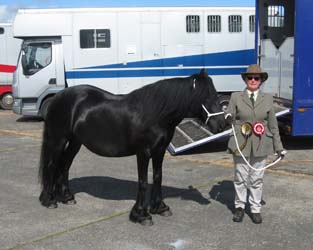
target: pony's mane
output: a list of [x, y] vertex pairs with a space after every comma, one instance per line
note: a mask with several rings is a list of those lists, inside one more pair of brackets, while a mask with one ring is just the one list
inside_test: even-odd
[[[215, 90], [213, 84], [208, 83], [208, 79], [202, 77], [198, 74], [183, 78], [175, 78], [162, 80], [152, 84], [143, 87], [132, 92], [128, 96], [132, 103], [137, 103], [136, 108], [141, 110], [141, 114], [146, 117], [146, 122], [153, 123], [153, 121], [171, 118], [180, 117], [190, 111], [192, 111], [192, 107], [199, 107], [210, 94], [215, 94]], [[213, 93], [210, 85], [213, 85]]]

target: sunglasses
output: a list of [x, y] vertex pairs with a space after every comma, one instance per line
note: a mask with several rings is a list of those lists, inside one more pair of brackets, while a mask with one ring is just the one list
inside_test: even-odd
[[248, 76], [247, 75], [247, 79], [250, 80], [255, 79], [253, 80], [259, 81], [260, 79], [260, 77]]

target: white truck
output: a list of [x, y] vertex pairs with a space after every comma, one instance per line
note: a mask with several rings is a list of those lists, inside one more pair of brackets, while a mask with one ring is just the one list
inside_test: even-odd
[[18, 56], [20, 52], [21, 44], [22, 40], [13, 37], [13, 28], [11, 23], [0, 23], [0, 107], [3, 109], [11, 109], [13, 104], [12, 88], [13, 76], [13, 72], [15, 71], [17, 62]]
[[116, 94], [124, 94], [142, 86], [156, 81], [160, 79], [182, 76], [188, 76], [199, 71], [204, 67], [213, 79], [218, 92], [222, 94], [221, 102], [226, 99], [225, 95], [237, 90], [241, 90], [244, 86], [239, 73], [246, 70], [247, 65], [256, 61], [255, 46], [255, 7], [156, 7], [142, 8], [84, 8], [62, 9], [23, 9], [19, 10], [14, 21], [14, 37], [22, 39], [23, 43], [18, 63], [13, 86], [14, 101], [13, 110], [16, 114], [41, 116], [45, 111], [50, 99], [59, 91], [67, 87], [80, 84], [87, 84], [94, 85]]

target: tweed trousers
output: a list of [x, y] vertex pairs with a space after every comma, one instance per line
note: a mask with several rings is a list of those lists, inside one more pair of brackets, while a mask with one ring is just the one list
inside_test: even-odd
[[[248, 199], [250, 205], [250, 209], [252, 213], [260, 213], [262, 205], [261, 204], [263, 188], [263, 178], [265, 170], [255, 170], [250, 168], [246, 163], [241, 156], [234, 155], [235, 173], [234, 177], [235, 199], [235, 209], [240, 207], [244, 209]], [[252, 167], [258, 169], [265, 167], [266, 163], [266, 157], [256, 157], [252, 156], [247, 159]]]

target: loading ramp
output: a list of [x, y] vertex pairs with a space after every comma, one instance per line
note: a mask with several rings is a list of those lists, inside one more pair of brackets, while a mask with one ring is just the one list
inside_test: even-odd
[[[208, 130], [208, 127], [204, 123], [199, 120], [195, 119], [185, 119], [176, 127], [174, 135], [172, 140], [168, 148], [171, 155], [176, 155], [189, 150], [200, 146], [216, 140], [220, 140], [227, 137], [231, 134], [232, 130], [228, 129], [220, 133], [215, 134]], [[290, 105], [286, 106], [282, 103], [274, 102], [274, 106], [276, 117], [280, 117], [289, 114], [291, 111]]]

